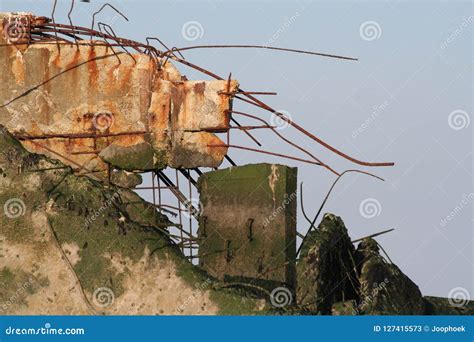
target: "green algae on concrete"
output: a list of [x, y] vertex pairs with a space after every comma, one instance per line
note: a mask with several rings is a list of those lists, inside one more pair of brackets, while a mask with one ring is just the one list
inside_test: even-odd
[[117, 168], [130, 171], [139, 170], [152, 170], [155, 168], [154, 163], [154, 150], [151, 144], [143, 142], [138, 144], [130, 146], [122, 146], [113, 144], [105, 148], [101, 151], [100, 156], [103, 160]]
[[417, 285], [408, 277], [395, 265], [389, 262], [379, 254], [379, 248], [377, 242], [371, 238], [365, 238], [359, 245], [356, 252], [359, 266], [359, 277], [360, 287], [359, 292], [360, 298], [358, 308], [361, 314], [380, 315], [386, 314], [399, 315], [421, 315], [425, 313], [425, 305], [420, 291]]
[[[8, 211], [0, 211], [0, 282], [2, 286], [0, 293], [0, 309], [5, 305], [5, 314], [89, 314], [94, 313], [123, 314], [255, 314], [263, 312], [265, 306], [260, 300], [247, 295], [242, 291], [220, 287], [220, 282], [190, 263], [168, 237], [166, 228], [172, 223], [136, 194], [128, 189], [102, 183], [88, 177], [74, 175], [71, 168], [46, 157], [29, 153], [4, 130], [0, 130], [0, 203], [3, 209], [13, 198], [17, 206]], [[97, 306], [94, 295], [97, 289], [108, 288], [113, 295], [113, 303], [106, 307]], [[30, 275], [34, 285], [15, 297], [19, 285], [29, 280]], [[95, 311], [87, 310], [86, 300], [92, 305]], [[13, 296], [16, 304], [9, 305]], [[183, 305], [183, 311], [178, 310]]]
[[30, 295], [35, 293], [40, 287], [48, 285], [48, 279], [46, 278], [39, 279], [28, 273], [20, 269], [13, 270], [7, 267], [3, 267], [0, 271], [0, 315], [8, 312], [9, 307], [16, 306], [23, 306], [27, 305], [26, 298]]
[[199, 237], [201, 239], [199, 252], [200, 266], [216, 277], [230, 283], [250, 283], [270, 290], [283, 285], [294, 291], [295, 283], [296, 224], [296, 185], [297, 169], [281, 165], [264, 163], [234, 167], [205, 173], [199, 178], [198, 187], [202, 209], [200, 214]]
[[353, 259], [355, 250], [342, 219], [332, 214], [325, 214], [318, 228], [309, 233], [301, 249], [299, 260], [297, 265], [298, 283], [298, 289], [297, 293], [298, 303], [311, 313], [320, 314], [330, 314], [335, 303], [345, 301], [357, 299], [357, 293], [358, 282], [356, 273], [354, 272], [355, 264]]

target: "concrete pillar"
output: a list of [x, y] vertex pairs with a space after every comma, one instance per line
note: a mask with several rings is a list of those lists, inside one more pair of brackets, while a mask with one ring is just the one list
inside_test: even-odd
[[250, 283], [271, 290], [278, 286], [285, 286], [294, 290], [295, 282], [297, 177], [297, 168], [292, 168], [282, 165], [263, 163], [233, 167], [206, 173], [201, 176], [198, 183], [202, 207], [198, 234], [200, 239], [199, 254], [200, 265], [213, 276], [228, 282]]

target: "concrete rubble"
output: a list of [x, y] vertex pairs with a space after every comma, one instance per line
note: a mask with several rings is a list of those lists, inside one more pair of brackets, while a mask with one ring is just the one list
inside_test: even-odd
[[[133, 58], [118, 49], [113, 53], [112, 49], [96, 41], [96, 45], [63, 45], [59, 50], [55, 44], [8, 45], [0, 48], [0, 62], [3, 68], [0, 89], [0, 123], [16, 136], [29, 151], [42, 153], [60, 160], [81, 172], [99, 172], [107, 169], [106, 162], [118, 168], [130, 171], [139, 170], [149, 170], [168, 166], [176, 168], [211, 167], [219, 166], [228, 150], [224, 147], [208, 147], [224, 143], [213, 133], [227, 131], [229, 127], [229, 116], [227, 112], [231, 106], [231, 93], [237, 89], [238, 81], [187, 81], [169, 61], [159, 71], [157, 67], [157, 61], [145, 54], [133, 54]], [[12, 42], [9, 35], [9, 24], [19, 16], [9, 13], [2, 13], [0, 19], [0, 44], [18, 43], [18, 39]], [[29, 20], [42, 20], [31, 15]], [[23, 14], [19, 18], [24, 18], [29, 15]]]

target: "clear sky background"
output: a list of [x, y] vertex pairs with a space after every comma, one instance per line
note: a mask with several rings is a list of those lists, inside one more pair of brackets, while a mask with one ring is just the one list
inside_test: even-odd
[[[388, 168], [364, 168], [386, 179], [384, 183], [362, 175], [349, 175], [338, 184], [325, 209], [343, 218], [353, 239], [389, 228], [397, 229], [377, 239], [395, 263], [417, 284], [425, 295], [445, 296], [460, 294], [474, 296], [473, 251], [473, 130], [472, 45], [473, 9], [470, 1], [327, 1], [124, 1], [109, 1], [129, 17], [128, 23], [107, 9], [99, 19], [111, 24], [118, 35], [142, 41], [147, 36], [158, 36], [169, 45], [179, 47], [200, 44], [259, 44], [304, 49], [356, 57], [359, 62], [277, 52], [249, 50], [198, 50], [185, 53], [187, 59], [226, 77], [230, 71], [245, 89], [256, 91], [276, 91], [278, 95], [266, 99], [274, 108], [288, 112], [292, 119], [307, 129], [348, 154], [367, 161], [394, 161], [396, 166]], [[324, 169], [311, 165], [232, 149], [229, 154], [239, 164], [267, 161], [299, 166], [299, 181], [304, 182], [305, 208], [313, 216], [335, 177]], [[283, 128], [280, 132], [298, 142], [339, 171], [354, 168], [353, 164], [331, 153], [291, 128]], [[0, 11], [30, 11], [50, 17], [52, 1], [0, 1]], [[73, 19], [76, 25], [90, 26], [91, 16], [104, 2], [91, 0], [90, 4], [76, 1]], [[255, 133], [266, 149], [303, 157], [299, 152], [263, 131]], [[66, 23], [69, 1], [59, 0], [56, 21]], [[270, 120], [269, 114], [236, 102], [235, 109], [250, 112]], [[231, 142], [256, 148], [246, 136], [233, 133]], [[191, 79], [208, 79], [195, 71], [179, 67]], [[299, 213], [298, 230], [304, 233], [309, 227]], [[241, 120], [242, 124], [259, 124], [246, 120]], [[185, 25], [193, 25], [186, 34]]]

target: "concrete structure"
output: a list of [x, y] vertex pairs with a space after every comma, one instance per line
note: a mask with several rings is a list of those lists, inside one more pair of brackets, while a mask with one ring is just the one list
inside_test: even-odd
[[189, 168], [198, 167], [218, 167], [227, 152], [227, 147], [208, 147], [208, 145], [224, 144], [213, 132], [224, 132], [228, 130], [232, 92], [237, 91], [237, 81], [187, 81], [169, 61], [160, 70], [157, 60], [145, 54], [133, 54], [133, 58], [119, 49], [113, 50], [101, 41], [93, 45], [62, 44], [59, 50], [55, 43], [27, 44], [28, 24], [48, 19], [25, 14], [0, 13], [0, 45], [0, 62], [2, 69], [0, 84], [0, 123], [19, 139], [29, 151], [42, 153], [60, 160], [76, 169], [97, 172], [107, 169], [106, 162], [118, 168], [129, 170], [149, 170], [168, 166]]
[[291, 289], [295, 287], [296, 222], [297, 182], [297, 169], [275, 164], [256, 164], [234, 167], [205, 173], [200, 178], [198, 184], [202, 206], [198, 236], [200, 240], [199, 256], [200, 266], [214, 276], [227, 282], [250, 283], [266, 288], [270, 290], [282, 285]]

